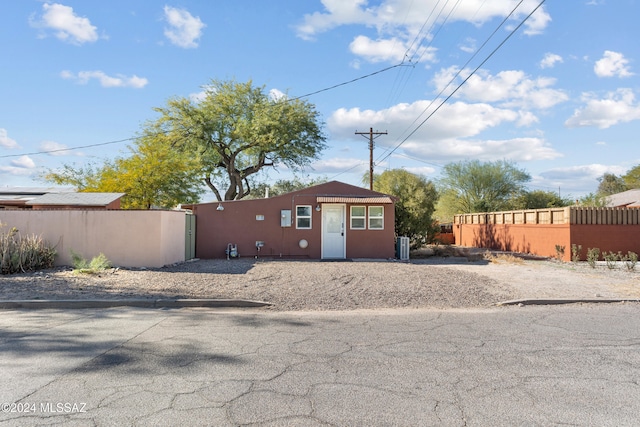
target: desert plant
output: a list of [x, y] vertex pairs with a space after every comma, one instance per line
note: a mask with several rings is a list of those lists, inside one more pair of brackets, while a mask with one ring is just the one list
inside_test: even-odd
[[578, 263], [580, 260], [580, 254], [582, 249], [582, 245], [580, 245], [572, 244], [571, 248], [572, 254], [572, 260], [574, 263]]
[[621, 259], [625, 264], [627, 268], [630, 272], [634, 270], [638, 260], [638, 256], [639, 255], [634, 252], [630, 251], [629, 250], [627, 254], [622, 256]]
[[40, 237], [33, 235], [21, 236], [18, 229], [13, 227], [6, 233], [0, 233], [0, 274], [11, 274], [20, 272], [33, 271], [52, 267], [56, 255], [56, 251], [43, 241]]
[[565, 250], [565, 246], [556, 244], [555, 246], [556, 254], [556, 258], [558, 261], [562, 261], [564, 257]]
[[608, 252], [604, 251], [603, 252], [602, 254], [608, 268], [611, 269], [615, 269], [616, 267], [616, 262], [618, 261], [619, 257], [619, 253], [616, 253], [612, 251]]
[[494, 255], [491, 251], [487, 250], [483, 255], [483, 257], [486, 261], [497, 264], [503, 263], [514, 264], [521, 264], [525, 263], [523, 259], [512, 254], [500, 254]]
[[599, 248], [588, 248], [587, 253], [587, 261], [591, 268], [595, 268], [596, 264], [596, 261], [598, 261], [600, 252]]
[[95, 274], [105, 270], [111, 267], [112, 265], [109, 259], [102, 253], [95, 257], [94, 257], [89, 261], [80, 255], [72, 250], [70, 251], [75, 273], [91, 274]]

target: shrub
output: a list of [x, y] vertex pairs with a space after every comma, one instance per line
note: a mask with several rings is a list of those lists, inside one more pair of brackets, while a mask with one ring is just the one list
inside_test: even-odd
[[71, 256], [74, 268], [74, 273], [95, 274], [112, 267], [111, 263], [106, 256], [102, 253], [95, 257], [94, 257], [89, 261], [81, 256], [81, 255], [71, 250]]
[[572, 244], [571, 248], [572, 254], [572, 260], [574, 263], [578, 263], [580, 260], [580, 255], [582, 248], [582, 246], [580, 245]]
[[0, 274], [11, 274], [49, 268], [53, 267], [56, 251], [52, 248], [39, 237], [34, 235], [26, 236], [21, 236], [17, 228], [13, 227], [6, 233], [0, 233]]
[[587, 253], [587, 261], [592, 268], [595, 268], [596, 262], [599, 258], [599, 254], [600, 252], [599, 248], [588, 248]]
[[556, 244], [555, 247], [556, 253], [556, 257], [558, 261], [562, 261], [564, 256], [565, 250], [565, 246]]
[[634, 252], [630, 251], [628, 251], [628, 253], [620, 258], [622, 259], [620, 260], [624, 261], [626, 266], [629, 271], [633, 271], [634, 270], [638, 260], [638, 256], [639, 255]]
[[612, 251], [608, 252], [608, 254], [605, 250], [602, 254], [608, 268], [611, 269], [615, 269], [616, 265], [617, 260], [618, 262], [619, 257], [619, 253], [616, 253]]

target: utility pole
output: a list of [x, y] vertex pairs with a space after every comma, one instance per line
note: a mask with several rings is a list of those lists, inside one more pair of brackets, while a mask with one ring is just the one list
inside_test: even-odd
[[369, 138], [370, 163], [369, 172], [370, 190], [373, 190], [373, 165], [374, 167], [373, 159], [374, 139], [374, 135], [377, 137], [381, 135], [386, 135], [388, 132], [373, 132], [373, 128], [370, 128], [369, 132], [360, 132], [356, 131], [355, 134], [364, 136], [368, 134]]

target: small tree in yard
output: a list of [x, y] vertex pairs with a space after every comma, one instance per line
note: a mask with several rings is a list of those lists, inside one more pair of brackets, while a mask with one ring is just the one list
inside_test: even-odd
[[520, 195], [524, 190], [524, 183], [531, 179], [529, 174], [519, 169], [512, 163], [507, 161], [483, 162], [475, 160], [446, 164], [443, 169], [442, 177], [438, 182], [441, 196], [438, 208], [440, 218], [447, 216], [451, 218], [454, 214], [478, 212], [487, 212], [505, 210], [510, 208], [512, 200]]
[[379, 175], [374, 175], [374, 190], [380, 192], [398, 197], [395, 206], [395, 231], [398, 236], [406, 236], [410, 238], [411, 246], [415, 248], [432, 241], [437, 229], [434, 223], [433, 215], [437, 198], [437, 193], [434, 184], [424, 178], [401, 169], [386, 171]]

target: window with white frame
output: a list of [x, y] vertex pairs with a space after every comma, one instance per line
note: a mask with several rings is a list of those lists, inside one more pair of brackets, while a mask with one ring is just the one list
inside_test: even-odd
[[368, 229], [380, 230], [384, 229], [384, 206], [369, 206], [368, 211]]
[[312, 221], [311, 223], [312, 217], [312, 207], [309, 205], [303, 205], [299, 206], [296, 206], [296, 229], [311, 229]]
[[351, 206], [350, 211], [350, 221], [351, 229], [366, 229], [366, 206]]

